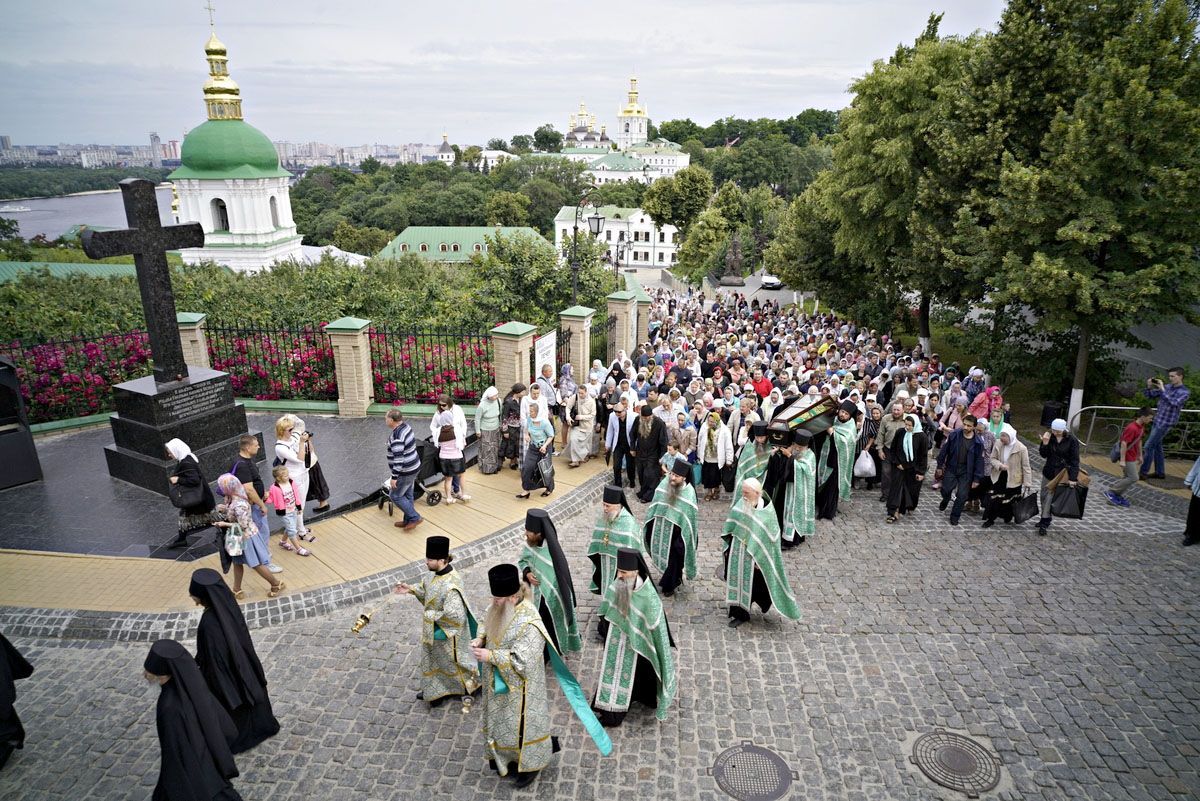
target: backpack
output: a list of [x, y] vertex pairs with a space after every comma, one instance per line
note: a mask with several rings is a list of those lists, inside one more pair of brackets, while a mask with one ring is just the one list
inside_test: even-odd
[[1111, 463], [1118, 463], [1121, 457], [1120, 448], [1122, 438], [1118, 437], [1117, 441], [1115, 442], [1110, 450], [1109, 456]]

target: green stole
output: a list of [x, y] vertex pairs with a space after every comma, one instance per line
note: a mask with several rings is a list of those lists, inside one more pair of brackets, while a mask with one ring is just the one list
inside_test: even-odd
[[556, 572], [549, 550], [544, 543], [540, 546], [532, 546], [527, 543], [517, 564], [522, 575], [527, 568], [535, 575], [539, 583], [534, 587], [531, 602], [536, 610], [543, 599], [546, 603], [560, 646], [564, 652], [580, 651], [582, 647], [582, 641], [578, 632], [574, 606], [569, 599], [561, 598]]
[[594, 594], [598, 594], [614, 580], [616, 575], [616, 556], [619, 548], [630, 548], [641, 552], [643, 548], [637, 526], [637, 522], [627, 510], [622, 508], [616, 520], [611, 523], [601, 514], [600, 520], [594, 529], [588, 553], [599, 570], [599, 584], [595, 569], [589, 589]]
[[810, 449], [805, 449], [802, 454], [794, 458], [794, 478], [787, 488], [787, 505], [785, 509], [785, 520], [798, 535], [807, 536], [815, 533], [815, 488], [816, 458]]
[[782, 557], [778, 521], [770, 502], [763, 498], [761, 507], [756, 509], [747, 508], [745, 501], [740, 501], [731, 510], [722, 535], [728, 555], [727, 572], [727, 603], [750, 611], [754, 573], [756, 568], [760, 571], [773, 602], [783, 616], [795, 620], [800, 618], [801, 612], [789, 585]]
[[731, 506], [741, 499], [740, 491], [741, 483], [748, 478], [755, 478], [761, 481], [767, 469], [771, 453], [771, 447], [766, 448], [765, 452], [759, 453], [756, 442], [752, 436], [744, 445], [739, 458], [735, 476], [733, 499]]
[[685, 549], [685, 575], [688, 580], [694, 580], [697, 574], [696, 562], [698, 509], [694, 487], [686, 483], [681, 487], [674, 504], [670, 499], [670, 477], [666, 476], [658, 486], [653, 499], [647, 511], [647, 520], [652, 523], [649, 547], [651, 557], [655, 565], [663, 572], [667, 569], [674, 526], [679, 526]]
[[630, 614], [627, 618], [619, 613], [615, 600], [614, 586], [610, 585], [604, 596], [608, 610], [606, 615], [610, 628], [606, 638], [600, 679], [596, 694], [596, 707], [609, 711], [625, 711], [629, 708], [638, 655], [645, 658], [653, 668], [658, 680], [656, 718], [666, 720], [667, 709], [676, 692], [676, 674], [662, 602], [651, 581], [647, 578], [631, 593]]
[[851, 495], [851, 489], [853, 478], [853, 469], [858, 434], [856, 424], [851, 420], [844, 422], [837, 422], [832, 429], [832, 436], [836, 439], [838, 466], [839, 500], [848, 500]]

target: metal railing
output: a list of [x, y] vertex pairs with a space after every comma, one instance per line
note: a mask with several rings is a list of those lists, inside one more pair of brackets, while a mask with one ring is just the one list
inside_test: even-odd
[[152, 362], [148, 336], [144, 331], [127, 332], [29, 342], [14, 341], [0, 344], [0, 354], [11, 359], [15, 366], [29, 423], [40, 423], [101, 413], [112, 410], [112, 386], [147, 374]]
[[479, 399], [486, 388], [494, 384], [493, 348], [491, 335], [475, 331], [438, 329], [391, 329], [385, 326], [373, 326], [368, 333], [375, 400], [381, 403], [406, 402], [432, 403], [442, 393], [451, 394], [457, 401], [474, 401]]
[[312, 400], [336, 400], [339, 396], [332, 348], [327, 336], [321, 327], [265, 328], [249, 325], [230, 325], [210, 322], [206, 327], [208, 353], [212, 368], [229, 374], [235, 396], [265, 400], [295, 399]]
[[[1138, 411], [1138, 407], [1108, 406], [1089, 406], [1081, 409], [1068, 421], [1070, 429], [1076, 431], [1082, 452], [1107, 455], [1129, 422], [1133, 420]], [[1172, 427], [1163, 444], [1165, 457], [1170, 458], [1191, 459], [1200, 454], [1200, 409], [1183, 409], [1179, 421]]]

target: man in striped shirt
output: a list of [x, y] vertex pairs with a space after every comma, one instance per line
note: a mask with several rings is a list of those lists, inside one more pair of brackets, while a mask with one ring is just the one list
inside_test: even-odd
[[402, 412], [396, 407], [387, 412], [386, 421], [390, 431], [388, 442], [388, 462], [391, 474], [389, 495], [392, 501], [403, 513], [403, 520], [394, 523], [395, 527], [411, 530], [424, 521], [414, 507], [414, 487], [420, 468], [420, 461], [417, 450], [415, 436], [411, 427], [403, 418]]

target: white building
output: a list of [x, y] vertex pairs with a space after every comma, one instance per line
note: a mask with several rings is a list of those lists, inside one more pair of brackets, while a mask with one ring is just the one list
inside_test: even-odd
[[175, 183], [179, 199], [179, 217], [182, 222], [200, 222], [205, 232], [205, 247], [182, 250], [182, 257], [187, 264], [210, 260], [240, 271], [252, 272], [271, 267], [276, 261], [302, 258], [301, 241], [292, 218], [289, 190], [290, 173], [281, 168], [276, 146], [261, 132], [243, 121], [239, 86], [229, 77], [226, 48], [213, 33], [204, 47], [211, 75], [203, 87], [208, 120], [188, 133], [183, 141], [180, 167], [167, 177]]
[[644, 162], [652, 176], [652, 180], [662, 177], [670, 177], [690, 164], [690, 154], [683, 151], [680, 145], [662, 138], [651, 141], [638, 143], [624, 150], [625, 154], [639, 159]]
[[519, 160], [520, 156], [501, 150], [481, 150], [479, 166], [481, 170], [485, 168], [490, 171], [496, 167], [501, 163], [508, 160]]
[[649, 137], [649, 119], [647, 107], [640, 103], [636, 77], [631, 77], [629, 90], [626, 103], [618, 110], [616, 131], [613, 138], [619, 150], [624, 150], [635, 144], [647, 141]]
[[[678, 234], [674, 226], [667, 225], [660, 229], [642, 209], [611, 206], [589, 207], [580, 208], [579, 230], [581, 234], [590, 236], [587, 218], [597, 212], [606, 219], [598, 239], [606, 245], [606, 257], [610, 263], [619, 268], [631, 267], [664, 268], [677, 264], [677, 252], [680, 244]], [[564, 206], [556, 216], [554, 228], [556, 251], [562, 255], [564, 248], [569, 249], [575, 225], [576, 206]]]
[[453, 165], [455, 158], [455, 153], [453, 148], [448, 141], [448, 134], [443, 133], [443, 143], [438, 147], [436, 155], [437, 160], [448, 165]]

